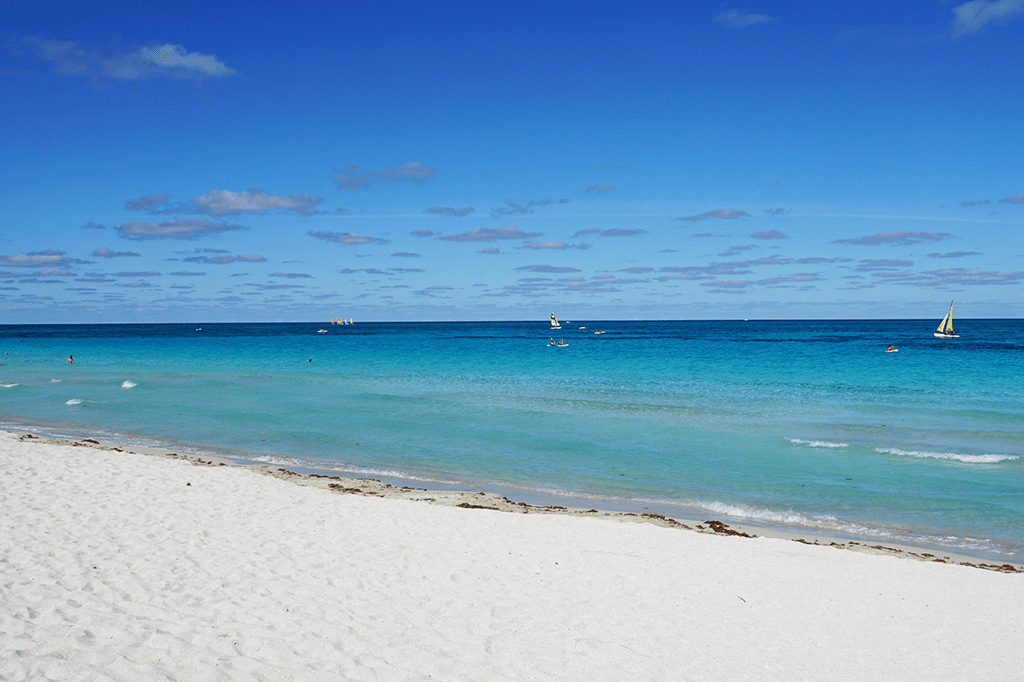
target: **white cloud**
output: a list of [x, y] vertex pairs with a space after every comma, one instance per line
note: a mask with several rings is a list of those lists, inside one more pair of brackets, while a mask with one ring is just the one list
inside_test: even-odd
[[316, 213], [316, 206], [325, 200], [322, 197], [298, 193], [287, 196], [272, 195], [257, 188], [242, 192], [236, 192], [214, 189], [208, 193], [192, 200], [196, 212], [218, 217], [238, 214], [244, 212], [255, 212], [276, 209], [290, 210], [303, 215], [311, 215]]
[[[495, 218], [513, 215], [533, 214], [535, 207], [543, 207], [555, 203], [552, 199], [546, 198], [539, 200], [530, 200], [523, 204], [513, 200], [505, 200], [501, 206], [491, 209], [490, 217]], [[568, 199], [562, 199], [557, 202], [558, 204], [567, 203]], [[609, 184], [607, 189], [612, 189]]]
[[475, 207], [465, 207], [457, 209], [453, 207], [446, 207], [438, 205], [439, 206], [428, 207], [427, 212], [439, 215], [458, 217], [463, 217], [475, 211]]
[[216, 223], [201, 219], [186, 219], [160, 222], [133, 221], [115, 228], [122, 237], [139, 240], [150, 239], [165, 239], [163, 238], [194, 240], [207, 235], [226, 231], [247, 229], [240, 225], [229, 225], [221, 223]]
[[320, 240], [343, 244], [353, 245], [370, 244], [386, 244], [389, 240], [350, 233], [346, 233], [325, 231], [307, 231], [306, 234]]
[[717, 22], [722, 23], [731, 28], [737, 29], [768, 22], [773, 20], [772, 18], [761, 14], [744, 14], [734, 9], [722, 13], [715, 18]]
[[952, 28], [953, 37], [958, 38], [964, 35], [978, 32], [994, 21], [1004, 23], [1017, 16], [1024, 14], [1024, 0], [971, 0], [952, 9], [955, 16]]
[[746, 212], [732, 209], [718, 209], [695, 215], [677, 219], [683, 221], [690, 221], [695, 222], [714, 218], [725, 219], [735, 219], [743, 217], [748, 217], [750, 214]]
[[932, 276], [947, 284], [974, 285], [1001, 285], [1018, 284], [1024, 280], [1024, 271], [1012, 271], [1008, 272], [986, 271], [974, 269], [950, 268], [924, 272], [924, 274]]
[[195, 198], [189, 202], [172, 204], [168, 193], [161, 193], [145, 196], [125, 202], [124, 207], [128, 210], [148, 212], [152, 215], [162, 215], [178, 213], [197, 213], [219, 217], [249, 212], [257, 212], [275, 209], [289, 210], [304, 215], [312, 215], [317, 213], [316, 207], [324, 201], [323, 197], [297, 193], [287, 196], [270, 194], [260, 189], [252, 189], [241, 192], [214, 189], [206, 194]]
[[581, 272], [580, 269], [568, 266], [535, 265], [527, 265], [515, 268], [518, 270], [542, 273], [562, 273]]
[[932, 233], [920, 231], [913, 232], [909, 231], [888, 231], [882, 233], [856, 238], [834, 240], [833, 243], [841, 243], [853, 245], [894, 245], [905, 246], [927, 241], [938, 241], [954, 236], [948, 233]]
[[785, 234], [776, 230], [762, 230], [751, 234], [750, 236], [755, 239], [767, 240], [776, 239], [785, 239], [789, 237]]
[[130, 81], [158, 78], [168, 78], [178, 80], [199, 80], [207, 78], [220, 78], [237, 75], [237, 71], [211, 55], [195, 52], [188, 52], [184, 46], [169, 44], [146, 46], [130, 52], [105, 54], [94, 48], [80, 48], [76, 42], [49, 40], [33, 37], [22, 38], [22, 43], [34, 51], [37, 58], [53, 63], [54, 70], [59, 74], [78, 77], [106, 78], [115, 80]]
[[648, 230], [640, 229], [631, 229], [611, 228], [603, 230], [599, 228], [587, 228], [589, 229], [580, 230], [573, 234], [571, 238], [577, 238], [581, 236], [596, 235], [603, 237], [621, 237], [636, 236], [642, 234], [646, 234]]
[[105, 247], [99, 247], [91, 254], [95, 257], [111, 258], [120, 257], [138, 257], [142, 255], [134, 252], [117, 252]]
[[554, 250], [577, 249], [584, 250], [588, 249], [592, 246], [584, 242], [577, 244], [571, 244], [559, 241], [551, 241], [547, 242], [530, 242], [524, 245], [523, 248], [534, 250]]
[[420, 184], [436, 176], [436, 170], [415, 162], [411, 162], [397, 165], [383, 170], [365, 169], [352, 165], [337, 171], [334, 178], [339, 189], [366, 189], [378, 182], [392, 183], [409, 182]]
[[54, 267], [61, 267], [73, 263], [84, 263], [84, 261], [67, 257], [63, 251], [49, 249], [41, 252], [32, 252], [7, 256], [0, 255], [0, 267], [23, 267], [27, 268]]
[[539, 232], [527, 233], [523, 232], [514, 226], [504, 226], [497, 228], [477, 228], [468, 232], [461, 234], [438, 237], [439, 240], [459, 242], [476, 241], [493, 241], [509, 239], [526, 239], [533, 238], [543, 235]]
[[143, 47], [137, 53], [143, 61], [153, 64], [158, 68], [172, 74], [175, 78], [199, 76], [220, 78], [233, 75], [237, 75], [237, 71], [217, 59], [215, 55], [208, 55], [197, 52], [189, 52], [181, 45], [164, 44], [156, 47]]
[[182, 259], [185, 262], [215, 264], [227, 264], [235, 262], [236, 258], [232, 255], [223, 255], [221, 256], [194, 256]]

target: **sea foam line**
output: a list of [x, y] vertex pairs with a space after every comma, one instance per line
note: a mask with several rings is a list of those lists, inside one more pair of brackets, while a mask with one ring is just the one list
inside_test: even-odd
[[136, 383], [129, 380], [125, 380], [121, 385], [121, 389], [129, 389], [133, 388], [138, 385]]
[[10, 388], [20, 385], [17, 383], [12, 383], [10, 384], [0, 384], [0, 387], [5, 388]]
[[370, 467], [327, 461], [307, 460], [296, 458], [265, 455], [243, 457], [248, 461], [277, 466], [288, 466], [334, 472], [341, 475], [365, 477], [376, 476], [380, 477], [446, 485], [466, 485], [468, 481], [412, 473], [404, 471]]
[[1013, 455], [986, 454], [984, 455], [969, 455], [957, 453], [942, 453], [904, 450], [896, 448], [876, 448], [877, 452], [902, 456], [907, 456], [921, 458], [928, 458], [944, 460], [953, 460], [968, 463], [997, 463], [1002, 461], [1019, 459], [1019, 456]]
[[74, 398], [69, 400], [64, 404], [69, 405], [78, 405], [82, 403], [82, 399]]
[[818, 529], [827, 534], [837, 532], [863, 538], [873, 538], [887, 542], [919, 544], [942, 547], [954, 551], [982, 551], [999, 555], [1020, 556], [1018, 552], [1009, 547], [1001, 547], [989, 540], [967, 537], [930, 535], [918, 533], [905, 529], [880, 526], [874, 527], [843, 520], [831, 515], [802, 513], [793, 511], [784, 511], [718, 502], [706, 502], [695, 505], [712, 512], [739, 519], [769, 525], [780, 525], [784, 528], [802, 527], [813, 530]]
[[789, 442], [796, 444], [808, 445], [810, 447], [833, 448], [844, 448], [849, 447], [849, 443], [837, 443], [825, 441], [820, 441], [816, 440], [812, 441], [786, 437]]
[[[674, 500], [639, 497], [634, 498], [569, 490], [543, 486], [537, 488], [505, 483], [503, 487], [539, 493], [578, 502], [585, 500], [590, 504], [605, 501], [614, 503], [647, 504], [679, 508], [684, 515], [690, 515], [685, 509], [698, 510], [735, 519], [741, 523], [745, 521], [794, 530], [802, 529], [825, 534], [838, 533], [876, 541], [922, 543], [928, 546], [941, 546], [953, 551], [974, 550], [1017, 556], [1011, 549], [994, 546], [990, 540], [962, 537], [925, 535], [902, 529], [879, 526], [874, 527], [840, 519], [830, 514], [817, 514], [750, 506], [739, 504], [696, 499]], [[379, 476], [422, 483], [463, 486], [470, 482], [435, 477], [410, 475], [409, 472], [286, 457], [263, 455], [245, 458], [249, 461], [273, 465], [333, 471], [341, 475]]]

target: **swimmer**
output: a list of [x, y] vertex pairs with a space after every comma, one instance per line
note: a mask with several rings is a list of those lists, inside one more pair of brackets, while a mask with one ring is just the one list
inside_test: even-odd
[[69, 357], [66, 362], [68, 364], [73, 364], [73, 356], [71, 355], [69, 355]]

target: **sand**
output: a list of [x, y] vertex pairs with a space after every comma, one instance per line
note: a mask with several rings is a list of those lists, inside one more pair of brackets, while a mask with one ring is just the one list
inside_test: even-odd
[[812, 545], [781, 538], [749, 538], [685, 530], [682, 523], [629, 523], [635, 518], [594, 513], [512, 513], [491, 509], [489, 496], [428, 503], [399, 494], [344, 492], [358, 484], [300, 477], [195, 458], [145, 456], [102, 447], [49, 443], [0, 432], [0, 680], [925, 680], [1020, 679], [1024, 663], [1024, 575]]

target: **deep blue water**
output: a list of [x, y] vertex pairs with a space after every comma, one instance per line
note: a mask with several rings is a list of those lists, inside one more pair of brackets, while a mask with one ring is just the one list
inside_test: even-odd
[[[1022, 320], [957, 320], [959, 339], [934, 339], [935, 320], [859, 321], [575, 321], [552, 333], [546, 322], [428, 323], [0, 326], [0, 415], [4, 425], [232, 455], [243, 459], [418, 481], [410, 485], [451, 484], [510, 488], [526, 499], [537, 494], [581, 498], [580, 504], [613, 508], [632, 505], [685, 516], [706, 515], [884, 540], [920, 542], [1017, 561], [1024, 559], [1024, 328]], [[547, 347], [553, 333], [569, 347]], [[900, 352], [883, 353], [893, 343]]]

